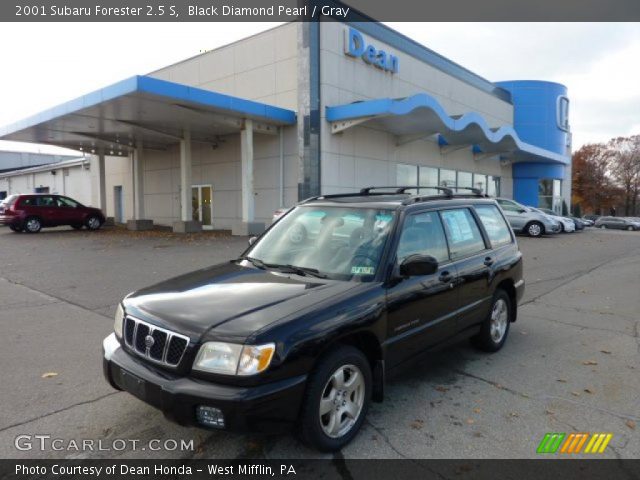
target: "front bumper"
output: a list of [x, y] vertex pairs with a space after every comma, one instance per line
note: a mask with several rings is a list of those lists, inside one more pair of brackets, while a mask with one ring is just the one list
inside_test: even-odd
[[547, 234], [548, 233], [553, 234], [558, 233], [561, 231], [561, 227], [559, 223], [556, 223], [552, 224], [545, 224], [545, 229]]
[[288, 430], [295, 424], [303, 396], [306, 382], [306, 375], [257, 386], [244, 387], [216, 384], [198, 379], [177, 376], [147, 364], [124, 351], [115, 335], [112, 334], [103, 340], [103, 371], [106, 379], [114, 388], [127, 391], [147, 403], [161, 410], [167, 419], [182, 425], [208, 427], [197, 422], [196, 410], [197, 406], [210, 406], [222, 411], [224, 418], [224, 429], [234, 431], [280, 432]]

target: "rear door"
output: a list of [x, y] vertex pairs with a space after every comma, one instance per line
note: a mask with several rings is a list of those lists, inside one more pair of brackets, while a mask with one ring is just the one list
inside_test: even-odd
[[493, 253], [479, 226], [477, 217], [472, 209], [467, 207], [461, 209], [457, 207], [441, 211], [442, 222], [444, 226], [451, 259], [455, 264], [460, 285], [459, 292], [460, 309], [458, 314], [456, 331], [460, 331], [483, 321], [488, 311], [491, 300], [490, 283], [492, 276], [492, 266], [495, 260]]
[[58, 221], [59, 214], [56, 202], [54, 196], [50, 195], [39, 195], [35, 197], [35, 206], [33, 209], [36, 215], [42, 219], [43, 226], [54, 226], [59, 224]]
[[446, 240], [440, 217], [436, 211], [425, 211], [412, 214], [406, 216], [400, 229], [400, 235], [395, 250], [395, 269], [407, 256], [415, 254], [430, 255], [440, 262], [437, 272], [431, 275], [404, 278], [388, 288], [387, 293], [388, 317], [388, 331], [387, 350], [389, 366], [393, 366], [412, 357], [452, 336], [455, 331], [455, 318], [459, 300], [459, 294], [456, 267], [450, 262]]

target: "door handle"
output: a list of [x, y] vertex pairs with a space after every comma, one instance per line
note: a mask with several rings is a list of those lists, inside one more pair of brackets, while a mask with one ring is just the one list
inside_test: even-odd
[[493, 265], [494, 261], [491, 257], [486, 257], [484, 260], [484, 264], [485, 266], [489, 266]]
[[447, 271], [445, 271], [440, 274], [439, 279], [442, 283], [448, 283], [452, 281], [453, 279], [453, 275], [452, 275]]

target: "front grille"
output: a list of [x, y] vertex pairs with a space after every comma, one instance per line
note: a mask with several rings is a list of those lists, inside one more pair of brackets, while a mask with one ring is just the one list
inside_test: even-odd
[[132, 317], [128, 316], [125, 318], [124, 333], [125, 344], [129, 347], [137, 354], [156, 363], [172, 367], [178, 366], [185, 352], [189, 342], [189, 338], [185, 336], [156, 326]]

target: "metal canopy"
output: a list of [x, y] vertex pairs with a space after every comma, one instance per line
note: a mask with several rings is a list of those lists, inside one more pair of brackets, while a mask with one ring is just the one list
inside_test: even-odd
[[178, 143], [183, 137], [185, 131], [189, 131], [194, 142], [218, 143], [216, 137], [239, 132], [243, 127], [245, 119], [253, 119], [253, 128], [257, 133], [276, 134], [278, 126], [294, 124], [297, 116], [293, 111], [197, 88], [144, 76], [135, 76], [0, 129], [0, 139], [54, 145], [93, 153], [102, 148], [106, 153], [114, 155], [127, 153], [141, 142], [147, 149], [165, 149], [169, 145]]
[[493, 129], [479, 113], [472, 112], [456, 116], [449, 116], [437, 100], [429, 95], [423, 93], [400, 99], [383, 98], [330, 107], [326, 107], [326, 118], [331, 124], [332, 133], [337, 133], [361, 124], [365, 124], [391, 133], [396, 136], [398, 145], [437, 134], [440, 145], [453, 150], [465, 147], [473, 149], [474, 153], [486, 156], [492, 155], [515, 161], [528, 161], [565, 164], [569, 162], [569, 157], [523, 142], [511, 125]]

